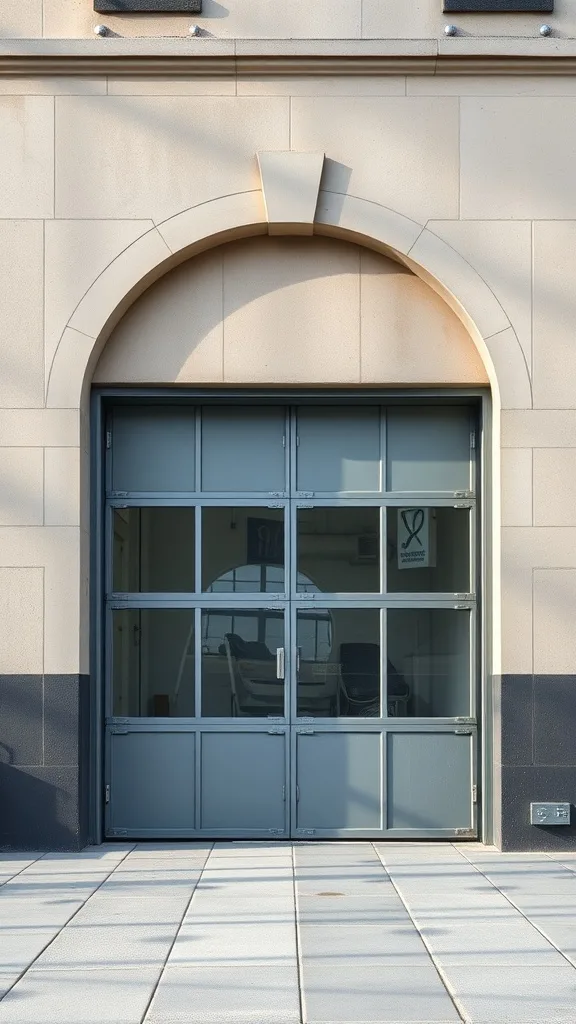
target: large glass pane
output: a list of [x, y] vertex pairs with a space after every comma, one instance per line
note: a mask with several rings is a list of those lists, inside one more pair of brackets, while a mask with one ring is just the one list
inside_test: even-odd
[[470, 511], [466, 509], [414, 507], [396, 508], [388, 507], [387, 514], [387, 588], [388, 592], [423, 593], [467, 593], [471, 590], [470, 579]]
[[113, 509], [113, 592], [193, 592], [195, 588], [194, 581], [194, 527], [195, 509], [187, 507], [145, 507]]
[[298, 569], [297, 588], [298, 592], [347, 593], [378, 593], [380, 589], [380, 509], [367, 507], [318, 507], [310, 509], [297, 509], [297, 565]]
[[457, 717], [470, 715], [470, 612], [466, 610], [411, 608], [407, 609], [390, 609], [387, 613], [388, 653], [388, 702], [390, 715], [416, 717]]
[[368, 493], [381, 491], [381, 461], [380, 412], [377, 407], [311, 407], [299, 409], [298, 415], [297, 490], [318, 493]]
[[285, 570], [284, 509], [271, 509], [264, 507], [205, 507], [202, 511], [202, 590], [211, 593], [279, 593], [284, 591]]
[[113, 656], [112, 661], [113, 715], [125, 717], [190, 717], [194, 715], [194, 611], [190, 609], [122, 609], [113, 611]]
[[207, 492], [282, 492], [286, 490], [285, 410], [281, 407], [205, 407], [202, 414], [202, 491]]
[[403, 492], [442, 492], [453, 493], [460, 490], [469, 490], [471, 486], [470, 413], [466, 407], [431, 407], [424, 408], [408, 407], [389, 408], [387, 414], [387, 490]]
[[216, 608], [202, 611], [202, 716], [207, 717], [275, 717], [284, 715], [284, 679], [278, 677], [277, 649], [284, 648], [284, 612], [262, 609], [244, 610]]
[[297, 675], [297, 716], [328, 717], [376, 717], [380, 715], [381, 652], [380, 643], [380, 611], [376, 609], [331, 608], [327, 609], [312, 608], [297, 611], [298, 670]]
[[195, 490], [195, 414], [193, 408], [161, 407], [125, 407], [115, 409], [113, 417], [112, 470], [112, 487], [114, 491], [133, 492], [186, 492]]

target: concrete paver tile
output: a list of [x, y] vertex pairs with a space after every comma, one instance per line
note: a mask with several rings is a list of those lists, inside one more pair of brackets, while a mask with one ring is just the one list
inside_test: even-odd
[[573, 967], [566, 963], [555, 966], [453, 966], [446, 972], [450, 987], [471, 1024], [553, 1024], [574, 1024], [576, 999], [576, 975]]
[[492, 920], [478, 921], [473, 918], [456, 920], [453, 916], [441, 912], [431, 913], [420, 911], [413, 916], [437, 963], [447, 968], [453, 965], [554, 965], [561, 962], [561, 956], [541, 934], [519, 915], [509, 914], [505, 917], [492, 913]]
[[279, 966], [296, 964], [297, 957], [295, 919], [271, 923], [260, 920], [259, 916], [248, 923], [213, 921], [206, 923], [195, 922], [193, 917], [187, 919], [179, 932], [169, 958], [168, 966], [177, 967], [183, 966], [242, 967], [247, 970], [258, 964], [263, 965]]
[[459, 1017], [433, 965], [372, 966], [328, 965], [305, 963], [302, 971], [303, 983], [304, 1019], [307, 1024], [323, 1024], [328, 1020], [338, 1022], [427, 1021], [431, 1024], [438, 1021], [460, 1021]]
[[140, 1024], [160, 972], [159, 968], [140, 968], [136, 970], [112, 971], [106, 970], [84, 971], [46, 971], [31, 969], [8, 993], [0, 1003], [0, 1024], [91, 1024]]
[[88, 971], [106, 968], [110, 970], [163, 966], [179, 926], [179, 921], [152, 927], [148, 924], [138, 926], [128, 921], [116, 925], [92, 923], [65, 928], [39, 957], [34, 967], [45, 970]]
[[248, 970], [244, 967], [168, 967], [164, 972], [145, 1019], [145, 1024], [219, 1024], [223, 1021], [247, 1024], [297, 1024], [301, 1021], [296, 967], [277, 967], [263, 966]]
[[337, 928], [331, 924], [315, 925], [304, 922], [300, 925], [299, 939], [303, 963], [331, 964], [346, 970], [351, 966], [395, 966], [419, 964], [429, 965], [430, 957], [410, 919], [407, 915], [404, 923], [396, 921], [367, 925], [348, 925], [344, 928]]
[[330, 924], [334, 926], [349, 926], [361, 924], [396, 923], [402, 924], [409, 920], [409, 915], [393, 888], [389, 894], [368, 896], [330, 896], [316, 897], [308, 895], [297, 897], [297, 916], [300, 921], [312, 924]]
[[256, 905], [253, 897], [232, 897], [226, 900], [214, 899], [210, 890], [202, 890], [196, 888], [186, 914], [185, 923], [207, 923], [211, 925], [218, 922], [226, 923], [249, 924], [256, 921], [266, 924], [282, 923], [288, 920], [293, 922], [295, 917], [293, 893], [275, 897], [263, 897]]
[[154, 859], [158, 857], [173, 857], [177, 859], [181, 857], [186, 857], [193, 853], [209, 853], [213, 847], [214, 843], [205, 841], [186, 841], [178, 842], [150, 841], [148, 842], [138, 842], [132, 847], [131, 855], [135, 857], [150, 857]]

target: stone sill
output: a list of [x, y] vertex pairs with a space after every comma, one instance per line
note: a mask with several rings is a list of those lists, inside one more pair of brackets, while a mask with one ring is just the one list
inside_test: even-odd
[[132, 38], [71, 39], [0, 40], [0, 75], [162, 75], [277, 75], [472, 74], [526, 74], [563, 75], [576, 73], [576, 39], [517, 37], [500, 38], [457, 37], [441, 39], [310, 40], [181, 38], [160, 37]]

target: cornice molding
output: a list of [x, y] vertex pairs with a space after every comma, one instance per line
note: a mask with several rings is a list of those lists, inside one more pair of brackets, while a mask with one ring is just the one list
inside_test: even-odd
[[552, 76], [576, 74], [576, 40], [520, 38], [479, 39], [466, 37], [462, 39], [380, 40], [235, 40], [147, 38], [143, 39], [107, 38], [96, 40], [0, 40], [0, 76], [173, 76], [312, 75], [316, 76], [409, 75], [540, 75]]

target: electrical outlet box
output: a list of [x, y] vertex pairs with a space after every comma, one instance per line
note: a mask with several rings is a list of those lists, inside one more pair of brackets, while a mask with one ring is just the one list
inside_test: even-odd
[[548, 826], [569, 825], [571, 816], [571, 808], [570, 803], [538, 802], [534, 802], [530, 804], [530, 823], [533, 825], [544, 825]]

